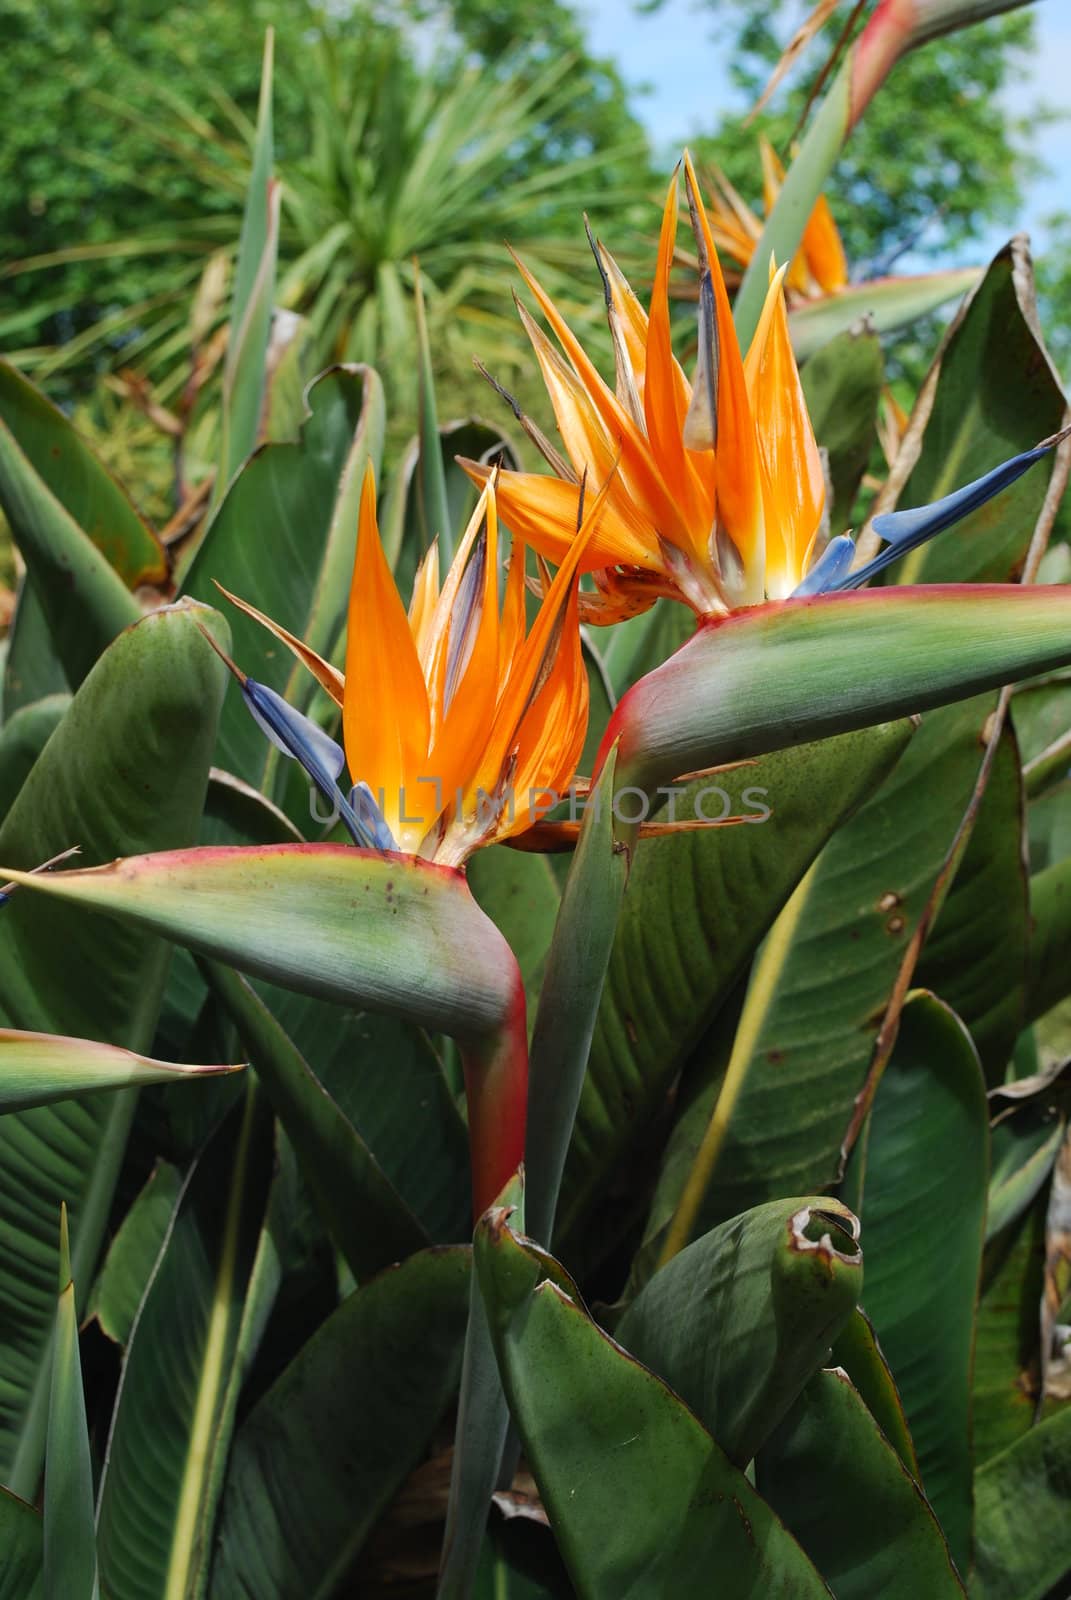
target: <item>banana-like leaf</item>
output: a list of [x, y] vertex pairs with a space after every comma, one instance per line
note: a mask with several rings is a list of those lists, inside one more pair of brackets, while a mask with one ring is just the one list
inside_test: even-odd
[[801, 375], [807, 406], [818, 443], [826, 451], [833, 495], [829, 508], [830, 530], [833, 535], [843, 532], [852, 519], [852, 508], [876, 438], [877, 414], [884, 374], [884, 365], [880, 341], [866, 326], [840, 333], [811, 357]]
[[837, 830], [776, 919], [754, 963], [739, 1024], [732, 1015], [716, 1020], [686, 1066], [680, 1113], [669, 1140], [645, 1233], [648, 1253], [672, 1247], [749, 1207], [780, 1195], [834, 1184], [844, 1142], [873, 1052], [875, 1027], [887, 1004], [976, 781], [989, 699], [964, 703], [927, 716], [884, 784]]
[[1071, 992], [1071, 970], [1066, 956], [1071, 938], [1071, 855], [1035, 874], [1030, 880], [1031, 939], [1025, 1021], [1039, 1019]]
[[526, 1165], [528, 1176], [526, 1225], [534, 1238], [551, 1242], [562, 1176], [584, 1080], [599, 1001], [611, 953], [611, 939], [628, 872], [624, 853], [613, 850], [614, 758], [612, 753], [589, 799], [591, 823], [584, 827], [564, 891], [551, 943], [532, 1042]]
[[952, 1562], [942, 1530], [922, 1492], [842, 1369], [817, 1373], [758, 1459], [755, 1478], [761, 1493], [797, 1538], [840, 1600], [871, 1600], [878, 1595], [925, 1595], [928, 1600], [953, 1600], [966, 1592]]
[[[953, 1008], [969, 1029], [991, 1084], [1000, 1082], [1023, 1024], [1027, 975], [1028, 890], [1025, 854], [1025, 808], [1019, 752], [1011, 726], [1005, 726], [968, 845], [924, 950], [916, 975], [920, 985], [932, 989]], [[994, 905], [1002, 909], [995, 926], [992, 913]]]
[[98, 1522], [98, 1555], [103, 1591], [116, 1600], [133, 1600], [147, 1593], [181, 1595], [195, 1593], [206, 1580], [218, 1484], [216, 1457], [226, 1454], [234, 1413], [228, 1398], [238, 1354], [243, 1312], [264, 1217], [272, 1166], [271, 1120], [258, 1096], [251, 1092], [224, 1122], [188, 1175], [130, 1336], [100, 1490]]
[[1040, 1374], [1041, 1339], [1040, 1312], [1044, 1287], [1046, 1193], [1042, 1193], [1016, 1223], [1009, 1225], [1006, 1236], [987, 1247], [985, 1281], [978, 1309], [974, 1353], [972, 1428], [973, 1459], [976, 1472], [1030, 1430], [1035, 1421]]
[[[633, 1149], [663, 1105], [675, 1075], [686, 1062], [740, 978], [758, 942], [822, 846], [884, 780], [902, 756], [912, 735], [911, 723], [898, 722], [767, 757], [737, 772], [698, 780], [688, 788], [693, 804], [700, 789], [721, 785], [735, 814], [750, 814], [745, 795], [772, 810], [768, 819], [706, 834], [694, 832], [643, 842], [634, 860], [601, 1003], [565, 1181], [561, 1225], [567, 1231], [569, 1260], [579, 1238], [593, 1231], [577, 1225], [595, 1203], [604, 1173]], [[701, 1132], [674, 1151], [647, 1232], [648, 1242], [658, 1239], [675, 1207]], [[769, 1194], [801, 1192], [791, 1181]], [[732, 1216], [752, 1204], [747, 1199], [722, 1215]], [[678, 816], [688, 816], [687, 801], [678, 806]]]
[[45, 611], [28, 575], [24, 575], [19, 587], [15, 611], [8, 637], [3, 676], [3, 709], [5, 721], [21, 709], [52, 696], [69, 694], [68, 680], [53, 646]]
[[50, 1596], [70, 1596], [70, 1600], [96, 1600], [98, 1590], [92, 1470], [79, 1349], [75, 1288], [72, 1278], [66, 1207], [60, 1207], [59, 1290], [53, 1348], [45, 1474], [45, 1508], [43, 1560], [45, 1592]]
[[[471, 1274], [453, 1458], [436, 1600], [469, 1600], [483, 1545], [492, 1493], [502, 1470], [509, 1431], [509, 1413], [485, 1299], [478, 1274]], [[497, 1209], [506, 1208], [522, 1228], [525, 1209], [525, 1181], [521, 1169], [507, 1183], [497, 1198]]]
[[58, 693], [20, 707], [0, 728], [0, 821], [7, 814], [39, 754], [60, 721], [70, 703], [70, 694]]
[[[356, 1279], [360, 1281], [431, 1242], [426, 1232], [382, 1170], [364, 1140], [313, 1073], [305, 1059], [249, 983], [232, 970], [217, 963], [205, 963], [210, 982], [237, 1027], [257, 1075], [296, 1152], [302, 1171], [324, 1220]], [[350, 1069], [363, 1070], [356, 1061]]]
[[159, 1255], [183, 1185], [183, 1177], [178, 1167], [159, 1160], [142, 1190], [126, 1214], [108, 1250], [94, 1284], [85, 1313], [86, 1320], [95, 1319], [107, 1337], [123, 1347], [127, 1344], [145, 1288]]
[[700, 1423], [663, 1382], [608, 1338], [548, 1272], [547, 1257], [510, 1231], [504, 1211], [490, 1211], [476, 1229], [475, 1258], [510, 1407], [560, 1549], [578, 1593], [590, 1600], [619, 1600], [627, 1594], [692, 1595], [715, 1589], [726, 1600], [748, 1600], [758, 1591], [780, 1600], [829, 1595], [825, 1584], [790, 1535]]
[[460, 874], [411, 857], [375, 854], [335, 845], [280, 845], [245, 849], [205, 848], [126, 859], [101, 870], [38, 875], [11, 873], [10, 878], [87, 909], [107, 910], [252, 974], [317, 997], [395, 1015], [457, 1038], [465, 1062], [477, 1208], [495, 1197], [521, 1160], [527, 1088], [527, 1048], [523, 989], [515, 959], [493, 923], [477, 908]]
[[1065, 1064], [1030, 1077], [1020, 1077], [991, 1092], [991, 1158], [986, 1233], [988, 1243], [1024, 1213], [1047, 1181], [1060, 1149], [1071, 1105], [1071, 1064]]
[[917, 1459], [900, 1398], [887, 1363], [878, 1345], [873, 1327], [863, 1311], [857, 1308], [849, 1318], [834, 1345], [832, 1364], [843, 1369], [873, 1418], [911, 1476], [917, 1480], [919, 1476]]
[[[1056, 432], [1063, 424], [1065, 404], [1061, 385], [1038, 334], [1032, 267], [1025, 239], [1015, 238], [994, 257], [980, 285], [952, 323], [927, 382], [925, 400], [913, 418], [887, 489], [874, 510], [891, 511], [895, 491], [897, 508], [928, 506], [968, 482], [974, 481]], [[884, 581], [893, 584], [1008, 581], [1017, 578], [1046, 493], [1048, 471], [1035, 468], [933, 541], [913, 550], [891, 566]], [[873, 535], [864, 532], [860, 540], [861, 555], [875, 554]], [[925, 419], [924, 433], [918, 437], [918, 424]]]
[[618, 780], [652, 795], [681, 772], [697, 770], [934, 707], [1071, 662], [1071, 592], [1061, 586], [1028, 588], [979, 583], [821, 595], [800, 601], [754, 607], [706, 624], [672, 658], [633, 687], [618, 705], [604, 741], [604, 752], [618, 741]]
[[[1071, 770], [1069, 739], [1071, 732], [1071, 683], [1066, 676], [1058, 674], [1049, 679], [1021, 686], [1012, 697], [1012, 713], [1022, 757], [1024, 785], [1028, 800], [1034, 802], [1044, 799], [1052, 790], [1065, 783]], [[1034, 871], [1051, 864], [1064, 852], [1039, 851], [1038, 830], [1031, 828], [1031, 866]], [[1042, 808], [1034, 803], [1029, 810], [1032, 824], [1040, 816]]]
[[898, 1040], [875, 1096], [868, 1130], [852, 1157], [863, 1164], [861, 1219], [868, 1257], [863, 1303], [896, 1380], [918, 1456], [922, 1486], [937, 1515], [960, 1572], [968, 1570], [971, 1534], [970, 1399], [974, 1320], [984, 1227], [988, 1157], [988, 1114], [980, 1066], [968, 1034], [953, 1013], [933, 996], [920, 991], [903, 1009]]
[[1071, 1564], [1071, 1520], [1068, 1516], [1071, 1450], [1071, 1406], [1042, 1422], [980, 1469], [975, 1478], [975, 1571], [971, 1586], [972, 1600], [1041, 1600], [1063, 1587]]
[[534, 1017], [549, 948], [560, 903], [560, 890], [548, 856], [538, 852], [518, 850], [506, 845], [496, 845], [478, 851], [467, 864], [467, 878], [475, 900], [506, 937], [517, 958], [524, 979], [530, 1017]]
[[43, 1579], [43, 1522], [39, 1513], [5, 1489], [0, 1488], [0, 1547], [3, 1551], [3, 1560], [0, 1564], [0, 1600], [44, 1600]]
[[0, 358], [0, 416], [33, 472], [44, 481], [75, 523], [85, 533], [130, 590], [142, 585], [162, 586], [167, 580], [167, 556], [158, 538], [136, 510], [121, 486], [112, 478], [66, 416], [11, 364]]
[[176, 1064], [151, 1059], [131, 1051], [92, 1040], [0, 1028], [0, 1114], [22, 1110], [104, 1090], [118, 1090], [219, 1075], [241, 1070], [241, 1066], [212, 1066]]
[[416, 328], [417, 362], [417, 404], [420, 448], [417, 498], [425, 549], [438, 540], [442, 570], [448, 570], [454, 555], [454, 530], [450, 513], [435, 397], [434, 369], [428, 335], [424, 299], [418, 270], [415, 270], [414, 317]]
[[746, 1466], [816, 1373], [829, 1360], [831, 1348], [857, 1304], [864, 1278], [856, 1218], [840, 1201], [817, 1197], [776, 1201], [734, 1219], [696, 1241], [654, 1275], [614, 1330], [619, 1342], [671, 1385], [738, 1466]]
[[[384, 430], [384, 405], [381, 381], [369, 367], [339, 367], [318, 376], [307, 392], [308, 413], [297, 441], [267, 444], [252, 458], [229, 489], [183, 581], [184, 592], [207, 603], [221, 603], [218, 585], [252, 604], [324, 656], [329, 652], [345, 614], [356, 541], [359, 493], [367, 463], [378, 469]], [[250, 676], [300, 706], [307, 705], [315, 686], [311, 676], [261, 624], [227, 603], [235, 660]], [[220, 764], [260, 788], [276, 763], [272, 749], [250, 716], [235, 685], [228, 698], [221, 725]]]
[[212, 500], [217, 505], [233, 477], [257, 445], [265, 399], [267, 355], [274, 299], [281, 193], [272, 175], [274, 157], [272, 115], [274, 32], [269, 27], [265, 41], [253, 161], [238, 250], [223, 385], [220, 436], [220, 454]]
[[0, 419], [0, 503], [25, 563], [34, 594], [38, 597], [56, 653], [72, 686], [81, 682], [106, 646], [125, 628], [140, 618], [141, 610], [123, 580], [69, 512], [46, 480], [39, 476], [8, 426]]
[[235, 1439], [219, 1521], [218, 1546], [210, 1591], [211, 1600], [230, 1600], [237, 1595], [301, 1595], [304, 1600], [329, 1600], [351, 1571], [369, 1533], [411, 1470], [418, 1464], [457, 1387], [468, 1294], [470, 1251], [457, 1248], [419, 1253], [359, 1289], [331, 1314], [243, 1421]]
[[[111, 859], [122, 847], [172, 848], [194, 838], [204, 798], [223, 685], [224, 670], [200, 631], [203, 623], [227, 641], [222, 619], [205, 608], [187, 605], [158, 611], [118, 638], [93, 669], [37, 763], [0, 830], [0, 855], [30, 868], [76, 843], [89, 863]], [[55, 1307], [56, 1217], [61, 1200], [70, 1207], [76, 1282], [90, 1283], [135, 1102], [126, 1092], [70, 1101], [0, 1117], [0, 1474], [18, 1493], [36, 1495], [47, 1409], [48, 1353]], [[169, 954], [161, 940], [20, 892], [13, 895], [0, 918], [0, 1014], [5, 1026], [105, 1041], [141, 1053], [150, 1047]]]
[[789, 314], [790, 333], [797, 359], [808, 362], [816, 358], [832, 341], [857, 328], [866, 327], [878, 334], [893, 332], [912, 323], [969, 292], [981, 278], [980, 268], [968, 267], [912, 276], [885, 277], [854, 284], [796, 307]]
[[467, 1196], [469, 1160], [467, 1129], [438, 1054], [426, 1032], [411, 1024], [370, 1011], [359, 1013], [263, 982], [254, 986], [307, 1065], [428, 1237], [437, 1244], [470, 1239], [472, 1218]]

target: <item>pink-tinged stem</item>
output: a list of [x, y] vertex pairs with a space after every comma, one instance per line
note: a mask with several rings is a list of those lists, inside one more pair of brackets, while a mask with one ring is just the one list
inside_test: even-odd
[[853, 49], [849, 101], [849, 130], [855, 125], [899, 58], [911, 46], [915, 7], [913, 0], [881, 0]]
[[[633, 786], [652, 796], [680, 774], [834, 735], [926, 709], [1071, 663], [1071, 588], [986, 584], [883, 588], [757, 606], [702, 623], [688, 643], [625, 694], [612, 718], [596, 761], [596, 774], [617, 740], [617, 787]], [[619, 826], [618, 837], [630, 839], [636, 830]]]
[[853, 48], [851, 66], [849, 128], [853, 127], [898, 60], [909, 51], [938, 36], [964, 28], [994, 15], [1030, 4], [1034, 0], [881, 0]]
[[468, 1112], [474, 1221], [495, 1203], [504, 1187], [523, 1162], [526, 1136], [528, 1089], [528, 1049], [525, 993], [518, 969], [512, 999], [498, 1032], [471, 1043], [460, 1043]]

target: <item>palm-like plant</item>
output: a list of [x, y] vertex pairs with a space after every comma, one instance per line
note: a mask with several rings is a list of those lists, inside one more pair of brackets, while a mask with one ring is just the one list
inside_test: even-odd
[[[334, 359], [366, 359], [400, 375], [412, 373], [414, 259], [419, 257], [439, 378], [451, 409], [462, 407], [478, 387], [469, 362], [474, 348], [491, 357], [506, 382], [527, 366], [509, 307], [510, 272], [502, 239], [524, 244], [550, 284], [568, 300], [566, 278], [578, 268], [585, 247], [576, 240], [575, 217], [594, 198], [618, 215], [643, 192], [646, 149], [637, 125], [625, 126], [620, 145], [575, 153], [551, 170], [543, 158], [556, 144], [576, 143], [560, 135], [574, 90], [569, 56], [538, 66], [525, 59], [478, 71], [452, 45], [429, 65], [420, 61], [416, 35], [359, 13], [336, 23], [310, 11], [311, 24], [290, 56], [288, 26], [279, 43], [298, 73], [280, 124], [280, 282], [276, 305], [307, 318], [305, 347], [309, 374]], [[94, 256], [124, 258], [145, 268], [148, 293], [137, 304], [108, 311], [65, 348], [38, 347], [14, 351], [20, 365], [52, 380], [92, 363], [131, 368], [151, 385], [156, 401], [177, 405], [192, 365], [189, 295], [204, 262], [217, 272], [220, 241], [236, 238], [253, 131], [243, 112], [207, 76], [203, 105], [193, 106], [167, 86], [130, 72], [130, 96], [111, 98], [101, 110], [125, 122], [152, 157], [199, 174], [205, 187], [205, 217], [162, 238], [160, 228], [93, 244]], [[27, 273], [65, 263], [79, 244], [22, 264]], [[412, 387], [404, 377], [396, 401], [409, 401]]]

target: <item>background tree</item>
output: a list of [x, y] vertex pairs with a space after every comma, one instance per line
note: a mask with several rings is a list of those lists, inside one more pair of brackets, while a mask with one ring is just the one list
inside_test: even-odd
[[[950, 263], [972, 256], [969, 246], [995, 224], [1015, 223], [1025, 182], [1040, 165], [1026, 144], [1026, 119], [1009, 113], [1005, 91], [1023, 76], [1036, 42], [1034, 16], [1028, 8], [931, 42], [897, 64], [889, 88], [875, 99], [854, 131], [836, 168], [829, 195], [856, 274], [885, 270], [904, 253]], [[786, 6], [781, 0], [704, 0], [714, 22], [714, 44], [730, 61], [730, 78], [740, 92], [743, 109], [723, 115], [699, 147], [720, 164], [747, 199], [758, 200], [761, 188], [755, 137], [764, 132], [783, 158], [787, 158], [819, 69], [853, 12], [852, 4], [842, 4], [774, 97], [772, 107], [745, 128], [743, 120], [810, 4]], [[1036, 143], [1038, 113], [1033, 113], [1029, 129]]]

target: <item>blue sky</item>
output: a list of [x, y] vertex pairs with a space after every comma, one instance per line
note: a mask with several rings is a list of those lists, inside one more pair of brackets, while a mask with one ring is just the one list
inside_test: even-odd
[[[699, 0], [667, 0], [656, 16], [635, 15], [628, 0], [583, 0], [579, 8], [586, 19], [593, 51], [616, 61], [629, 84], [647, 86], [648, 91], [636, 101], [656, 146], [668, 159], [696, 130], [709, 125], [719, 110], [736, 103], [720, 61], [710, 13]], [[1016, 113], [1027, 114], [1040, 103], [1068, 107], [1071, 78], [1071, 3], [1067, 0], [1038, 0], [1035, 9], [1040, 47], [1029, 78], [1011, 90], [1007, 101]], [[1059, 209], [1071, 209], [1066, 173], [1071, 167], [1071, 120], [1045, 131], [1045, 159], [1054, 171], [1032, 184], [1025, 200], [1022, 225], [1034, 235], [1036, 249], [1043, 243], [1042, 217]], [[801, 8], [786, 6], [789, 27]], [[1003, 240], [994, 235], [994, 249]]]

